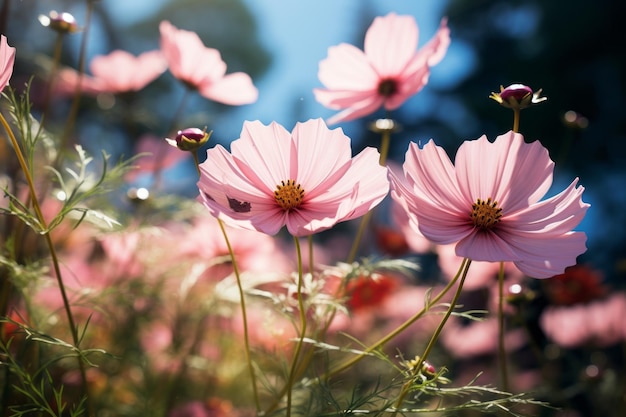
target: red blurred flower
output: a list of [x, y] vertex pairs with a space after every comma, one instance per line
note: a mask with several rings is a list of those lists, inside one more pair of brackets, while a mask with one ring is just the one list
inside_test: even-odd
[[409, 251], [409, 246], [404, 234], [402, 231], [386, 226], [376, 226], [374, 230], [377, 247], [384, 253], [393, 257], [396, 257], [404, 255]]
[[355, 311], [364, 308], [377, 306], [383, 302], [392, 292], [398, 285], [397, 281], [392, 277], [384, 275], [377, 275], [375, 276], [361, 276], [349, 281], [346, 288], [346, 293], [348, 297], [346, 304], [351, 311]]
[[607, 293], [607, 289], [602, 283], [603, 278], [601, 273], [585, 265], [577, 265], [566, 268], [564, 273], [553, 277], [544, 282], [544, 287], [551, 304], [556, 305], [570, 305], [588, 302], [601, 297]]

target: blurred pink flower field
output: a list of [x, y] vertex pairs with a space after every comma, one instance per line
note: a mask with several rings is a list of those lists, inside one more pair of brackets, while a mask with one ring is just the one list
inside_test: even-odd
[[[583, 182], [575, 176], [563, 183], [555, 180], [559, 166], [541, 140], [523, 134], [536, 112], [551, 111], [541, 90], [516, 82], [478, 99], [491, 100], [495, 112], [510, 112], [513, 123], [496, 137], [460, 138], [457, 149], [447, 149], [436, 140], [408, 142], [400, 161], [389, 152], [402, 126], [393, 118], [409, 100], [418, 100], [456, 39], [445, 15], [431, 38], [423, 43], [416, 16], [392, 12], [375, 17], [360, 35], [363, 47], [344, 42], [330, 46], [316, 68], [302, 68], [317, 74], [320, 86], [308, 92], [322, 106], [339, 113], [293, 121], [292, 125], [262, 121], [245, 108], [269, 93], [237, 63], [180, 22], [161, 21], [149, 30], [159, 48], [137, 53], [115, 48], [88, 61], [85, 53], [76, 67], [62, 65], [61, 50], [50, 51], [46, 68], [23, 83], [29, 50], [3, 34], [0, 43], [2, 158], [0, 338], [0, 408], [2, 416], [133, 416], [202, 417], [229, 416], [415, 416], [420, 415], [607, 416], [624, 406], [626, 383], [621, 372], [626, 360], [626, 292], [607, 283], [598, 269], [579, 260], [587, 250], [587, 235], [580, 224], [593, 209]], [[81, 128], [100, 118], [107, 121], [107, 132], [122, 131], [133, 137], [126, 154], [114, 158]], [[39, 18], [46, 30], [61, 40], [76, 35], [85, 48], [91, 21], [76, 21], [71, 14], [54, 12]], [[146, 104], [166, 93], [165, 76], [183, 93], [179, 103], [168, 101], [167, 131], [160, 130]], [[222, 109], [242, 111], [239, 136], [223, 141]], [[346, 122], [365, 124], [377, 141], [363, 145], [343, 129]], [[214, 103], [216, 114], [197, 113], [193, 99]], [[181, 191], [182, 183], [192, 184], [192, 196]], [[584, 414], [595, 407], [604, 414]]]

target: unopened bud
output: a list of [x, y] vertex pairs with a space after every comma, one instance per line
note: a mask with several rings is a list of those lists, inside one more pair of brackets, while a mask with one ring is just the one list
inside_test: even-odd
[[489, 97], [505, 107], [513, 109], [520, 110], [533, 105], [538, 104], [546, 100], [546, 97], [540, 97], [542, 90], [540, 89], [535, 92], [528, 86], [521, 84], [512, 84], [505, 88], [501, 86], [499, 94], [492, 92]]
[[195, 151], [205, 144], [209, 139], [213, 131], [207, 133], [206, 129], [202, 130], [197, 128], [187, 128], [177, 132], [177, 136], [173, 139], [166, 138], [167, 142], [171, 145], [176, 147], [181, 150], [188, 151]]

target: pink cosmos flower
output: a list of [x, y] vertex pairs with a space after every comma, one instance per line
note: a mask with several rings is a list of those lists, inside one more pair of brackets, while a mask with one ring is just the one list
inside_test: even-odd
[[297, 124], [291, 133], [275, 122], [266, 126], [257, 121], [244, 123], [241, 137], [231, 143], [231, 154], [220, 145], [208, 150], [206, 161], [200, 165], [201, 175], [198, 184], [200, 191], [199, 199], [213, 215], [232, 225], [273, 235], [286, 225], [289, 232], [295, 236], [305, 236], [330, 228], [336, 223], [361, 216], [379, 203], [387, 194], [389, 185], [386, 175], [387, 169], [379, 164], [379, 152], [373, 148], [367, 148], [352, 159], [350, 140], [340, 129], [329, 130], [320, 118]]
[[418, 28], [413, 16], [401, 16], [391, 13], [384, 17], [376, 17], [367, 31], [363, 51], [352, 45], [343, 43], [328, 49], [328, 57], [320, 62], [318, 76], [325, 89], [313, 89], [318, 102], [329, 108], [342, 111], [328, 120], [329, 124], [351, 120], [368, 115], [382, 107], [388, 110], [394, 110], [419, 91], [427, 84], [431, 66], [438, 64], [446, 53], [450, 40], [446, 19], [442, 20], [439, 29], [433, 38], [417, 52]]
[[161, 48], [173, 76], [183, 82], [189, 87], [198, 90], [199, 94], [208, 99], [218, 102], [231, 105], [241, 105], [255, 102], [258, 96], [258, 92], [249, 75], [242, 72], [233, 73], [226, 75], [226, 65], [222, 59], [219, 51], [213, 48], [206, 47], [196, 33], [178, 29], [168, 21], [160, 22]]
[[404, 165], [404, 172], [408, 186], [390, 172], [392, 183], [392, 197], [405, 204], [413, 227], [434, 243], [442, 245], [456, 243], [456, 255], [478, 261], [498, 262], [510, 261], [525, 274], [538, 278], [547, 278], [563, 272], [565, 267], [575, 264], [577, 256], [586, 250], [584, 233], [571, 231], [582, 220], [589, 205], [582, 201], [583, 186], [576, 186], [578, 179], [574, 180], [566, 190], [547, 200], [539, 201], [551, 187], [554, 164], [547, 151], [539, 142], [525, 143], [522, 135], [509, 131], [491, 144], [484, 135], [477, 140], [464, 142], [458, 150], [454, 166], [444, 150], [430, 141], [421, 149], [414, 143], [410, 144]]
[[3, 35], [1, 35], [0, 40], [0, 92], [7, 86], [12, 75], [13, 71], [15, 56], [16, 49], [8, 45], [7, 38]]
[[540, 319], [540, 324], [549, 339], [561, 346], [570, 348], [580, 346], [589, 343], [596, 346], [609, 346], [626, 340], [626, 322], [624, 318], [626, 314], [626, 293], [618, 292], [609, 296], [605, 299], [592, 302], [588, 304], [580, 304], [572, 306], [550, 306], [543, 313]]
[[138, 91], [142, 89], [165, 71], [166, 63], [161, 52], [157, 50], [145, 52], [137, 56], [122, 50], [115, 50], [109, 54], [95, 57], [90, 64], [90, 70], [93, 76], [81, 75], [75, 70], [68, 68], [59, 71], [55, 85], [55, 93], [63, 95], [70, 95], [74, 93], [77, 84], [81, 82], [81, 90], [84, 94], [95, 95], [102, 93], [110, 93], [115, 94], [132, 91]]

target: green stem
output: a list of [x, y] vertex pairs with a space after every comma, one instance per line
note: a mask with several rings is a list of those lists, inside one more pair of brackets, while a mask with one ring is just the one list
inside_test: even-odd
[[56, 37], [52, 61], [52, 67], [50, 72], [45, 94], [44, 101], [39, 129], [41, 131], [47, 118], [50, 102], [52, 98], [52, 92], [53, 86], [56, 80], [56, 77], [60, 61], [63, 43], [64, 33], [60, 32]]
[[[66, 121], [61, 144], [59, 151], [59, 155], [61, 154], [63, 149], [70, 143], [70, 137], [74, 127], [80, 105], [82, 89], [82, 79], [85, 73], [86, 57], [86, 50], [91, 18], [93, 11], [93, 1], [88, 0], [86, 8], [85, 23], [80, 47], [78, 67], [78, 82], [75, 89], [71, 108]], [[57, 164], [58, 162], [60, 157], [57, 157]]]
[[391, 136], [391, 130], [387, 129], [382, 132], [381, 142], [380, 149], [380, 155], [379, 162], [381, 166], [385, 166], [390, 146]]
[[[423, 365], [426, 361], [439, 337], [442, 331], [458, 302], [471, 262], [471, 260], [465, 258], [460, 267], [459, 272], [460, 274], [462, 270], [462, 274], [460, 282], [448, 309], [431, 338], [424, 352], [420, 357], [419, 361], [414, 369], [414, 372], [417, 377], [420, 373]], [[395, 417], [409, 392], [415, 376], [405, 383], [400, 393], [393, 413], [391, 417]]]
[[[217, 218], [218, 223], [222, 233], [230, 256], [234, 274], [236, 278], [240, 299], [244, 337], [244, 346], [248, 370], [250, 374], [255, 405], [257, 413], [261, 410], [260, 401], [257, 387], [255, 370], [253, 365], [249, 338], [249, 334], [247, 312], [245, 300], [245, 295], [238, 266], [235, 255], [226, 230], [224, 223], [221, 219]], [[200, 177], [201, 171], [199, 165], [199, 159], [196, 152], [192, 152], [197, 172]]]
[[519, 132], [520, 113], [520, 109], [516, 108], [513, 109], [514, 114], [513, 127], [513, 132]]
[[[19, 144], [8, 123], [0, 112], [0, 121], [9, 137], [16, 154], [19, 163], [27, 183], [32, 204], [35, 214], [49, 250], [53, 267], [61, 295], [69, 326], [74, 346], [79, 350], [79, 341], [78, 330], [72, 312], [60, 269], [60, 265], [54, 244], [51, 237], [46, 220], [42, 212], [36, 193], [33, 179]], [[87, 410], [89, 417], [94, 415], [88, 391], [86, 372], [85, 365], [80, 354], [78, 360], [79, 368], [82, 380], [83, 389], [87, 404]]]
[[[369, 210], [362, 218], [347, 259], [347, 263], [350, 264], [355, 261], [363, 236], [371, 218], [373, 210]], [[390, 146], [391, 132], [390, 128], [382, 131], [379, 162], [381, 166], [385, 166]]]
[[292, 362], [287, 383], [287, 397], [286, 416], [291, 417], [292, 392], [300, 354], [302, 349], [307, 328], [306, 312], [302, 293], [303, 277], [303, 269], [301, 248], [298, 238], [294, 235], [294, 241], [297, 253], [298, 271], [297, 296], [298, 306], [300, 318], [300, 336], [293, 355]]
[[[154, 156], [155, 161], [153, 175], [153, 184], [154, 188], [158, 189], [162, 179], [163, 163], [165, 156], [167, 147], [160, 147]], [[170, 127], [166, 133], [168, 135], [176, 130], [175, 128], [190, 96], [190, 91], [187, 87], [170, 123]], [[198, 173], [200, 176], [199, 165], [199, 161], [196, 152], [192, 152]]]
[[505, 346], [505, 324], [503, 307], [504, 295], [504, 262], [500, 262], [500, 265], [498, 277], [498, 289], [499, 293], [498, 308], [499, 334], [499, 360], [500, 376], [503, 391], [508, 391], [508, 381], [507, 358]]
[[309, 273], [312, 274], [314, 273], [314, 248], [312, 235], [309, 235], [308, 238], [309, 261]]
[[469, 261], [464, 259], [456, 276], [446, 285], [442, 291], [433, 298], [429, 300], [428, 304], [422, 309], [384, 337], [368, 347], [358, 355], [346, 361], [330, 370], [323, 378], [329, 378], [337, 374], [350, 367], [365, 357], [373, 351], [383, 346], [388, 342], [404, 331], [416, 321], [430, 311], [431, 306], [439, 302], [453, 286], [457, 282], [464, 267]]

